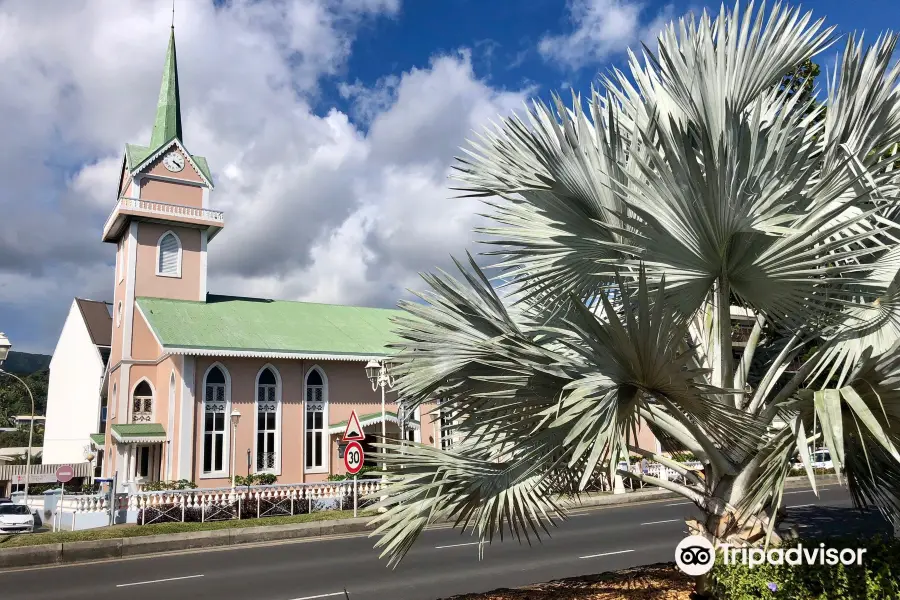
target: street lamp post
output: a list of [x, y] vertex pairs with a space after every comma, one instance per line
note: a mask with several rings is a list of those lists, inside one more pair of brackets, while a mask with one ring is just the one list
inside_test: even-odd
[[[370, 360], [365, 367], [366, 373], [374, 392], [379, 386], [381, 389], [381, 411], [382, 415], [381, 424], [382, 444], [386, 439], [386, 411], [385, 407], [386, 403], [386, 388], [394, 388], [394, 383], [393, 379], [390, 375], [388, 362], [384, 360], [380, 362], [375, 360]], [[386, 464], [384, 461], [381, 468], [386, 471]]]
[[235, 488], [235, 481], [236, 473], [235, 469], [236, 447], [236, 436], [237, 428], [241, 415], [240, 411], [233, 410], [230, 416], [232, 428], [232, 438], [231, 442], [232, 452], [231, 468], [232, 478], [231, 486], [232, 490], [232, 494], [234, 494]]
[[[27, 384], [20, 378], [13, 374], [0, 369], [0, 374], [5, 374], [19, 381], [25, 388], [28, 393], [31, 403], [31, 417], [29, 427], [29, 438], [26, 459], [25, 486], [24, 493], [26, 505], [27, 503], [30, 479], [33, 436], [35, 411], [35, 404], [33, 395]], [[0, 332], [0, 366], [7, 358], [12, 346], [6, 335]]]

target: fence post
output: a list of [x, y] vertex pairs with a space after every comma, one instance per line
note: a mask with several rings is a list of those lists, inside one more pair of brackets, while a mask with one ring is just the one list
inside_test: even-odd
[[261, 493], [258, 489], [256, 494], [257, 498], [257, 516], [258, 520], [260, 518], [261, 504]]
[[353, 515], [355, 519], [357, 516], [357, 494], [358, 488], [357, 479], [357, 475], [354, 475], [353, 480]]
[[181, 516], [181, 522], [185, 522], [186, 504], [186, 494], [182, 494], [181, 497], [181, 509], [182, 507]]
[[203, 498], [201, 496], [201, 503], [200, 501], [201, 507], [201, 522], [205, 522], [205, 502]]
[[[138, 505], [139, 509], [141, 512], [141, 526], [145, 525], [146, 513], [146, 502], [141, 503], [141, 499], [139, 496], [138, 501]], [[143, 503], [143, 507], [141, 506]]]
[[237, 493], [237, 516], [238, 520], [241, 520], [241, 515], [242, 517], [241, 510], [242, 506], [241, 497], [241, 493]]
[[290, 494], [290, 512], [291, 516], [293, 516], [294, 504], [294, 497], [295, 491], [291, 489]]

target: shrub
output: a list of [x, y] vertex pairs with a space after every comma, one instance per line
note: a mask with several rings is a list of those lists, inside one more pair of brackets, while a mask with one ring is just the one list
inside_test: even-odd
[[671, 458], [676, 461], [681, 463], [685, 463], [694, 461], [697, 459], [692, 452], [674, 452]]
[[243, 486], [266, 485], [271, 485], [277, 482], [277, 476], [270, 473], [261, 473], [259, 474], [250, 474], [246, 476], [236, 475], [235, 480], [235, 485], [239, 487]]
[[[800, 542], [806, 548], [818, 547], [823, 542], [826, 548], [867, 548], [861, 565], [818, 565], [773, 565], [765, 564], [750, 568], [742, 564], [725, 565], [720, 555], [711, 573], [715, 595], [722, 600], [741, 600], [759, 598], [809, 600], [846, 600], [867, 598], [890, 599], [900, 597], [900, 539], [854, 537], [793, 540], [785, 544], [784, 548], [796, 547]], [[775, 591], [769, 585], [774, 583]]]
[[[364, 466], [357, 475], [360, 479], [365, 478], [371, 478], [380, 477], [382, 472], [377, 466]], [[352, 479], [352, 475], [340, 474], [337, 474], [328, 476], [327, 481], [343, 481]]]
[[181, 479], [176, 481], [159, 481], [146, 483], [142, 485], [143, 491], [158, 491], [175, 490], [196, 489], [197, 485], [192, 481], [185, 479]]

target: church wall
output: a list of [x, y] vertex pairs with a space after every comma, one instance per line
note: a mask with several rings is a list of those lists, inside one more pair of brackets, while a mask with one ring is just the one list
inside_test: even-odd
[[[200, 289], [202, 273], [201, 254], [201, 239], [200, 230], [189, 228], [145, 222], [140, 224], [137, 237], [138, 242], [135, 293], [135, 297], [160, 297], [196, 301], [200, 299]], [[179, 236], [182, 246], [181, 277], [166, 277], [156, 275], [157, 244], [161, 236], [169, 229]]]
[[161, 349], [154, 336], [141, 311], [136, 308], [134, 314], [132, 344], [131, 351], [133, 360], [155, 360], [161, 355]]
[[[364, 363], [345, 361], [307, 361], [198, 357], [196, 371], [196, 391], [194, 423], [194, 481], [202, 488], [230, 486], [230, 477], [204, 478], [202, 474], [203, 412], [204, 375], [211, 365], [218, 362], [226, 368], [230, 377], [230, 407], [226, 412], [237, 409], [241, 414], [235, 443], [237, 475], [247, 475], [247, 450], [251, 449], [251, 470], [255, 473], [256, 399], [256, 378], [263, 366], [269, 364], [276, 368], [281, 380], [281, 446], [281, 469], [277, 481], [285, 483], [324, 481], [330, 473], [344, 473], [343, 460], [338, 458], [338, 442], [340, 434], [330, 435], [329, 470], [323, 473], [304, 473], [304, 382], [307, 373], [316, 365], [324, 373], [328, 400], [328, 424], [334, 424], [348, 419], [353, 409], [359, 414], [380, 412], [380, 392], [373, 392], [364, 370]], [[425, 443], [438, 439], [429, 418], [424, 417]], [[395, 413], [394, 394], [387, 395], [387, 410]], [[388, 423], [388, 431], [397, 434], [397, 425]], [[230, 446], [227, 450], [226, 462], [230, 470], [231, 452]], [[379, 425], [366, 430], [371, 433], [380, 433]]]
[[203, 188], [195, 185], [181, 184], [167, 181], [145, 178], [142, 185], [141, 195], [143, 200], [154, 201], [197, 208], [202, 208]]

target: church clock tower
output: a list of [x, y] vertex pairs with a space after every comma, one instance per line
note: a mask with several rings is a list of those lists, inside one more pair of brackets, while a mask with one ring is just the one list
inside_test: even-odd
[[205, 157], [189, 154], [183, 138], [174, 28], [170, 34], [156, 114], [149, 146], [126, 144], [117, 191], [118, 200], [103, 229], [102, 241], [117, 244], [113, 324], [113, 358], [129, 359], [135, 298], [141, 296], [200, 301], [205, 301], [207, 292], [207, 244], [224, 226], [223, 213], [209, 208], [209, 192], [214, 188]]
[[[159, 362], [145, 355], [152, 336], [136, 302], [140, 296], [186, 301], [205, 301], [207, 296], [207, 245], [224, 227], [224, 213], [210, 209], [209, 198], [213, 185], [206, 159], [187, 151], [183, 135], [174, 28], [170, 34], [155, 117], [149, 145], [126, 144], [118, 183], [116, 204], [103, 226], [102, 241], [116, 245], [112, 337], [107, 385], [108, 423], [131, 424], [160, 417], [159, 395], [153, 377], [143, 375], [144, 365]], [[134, 448], [118, 444], [118, 466], [135, 472], [135, 461], [144, 459], [143, 454], [135, 458]], [[153, 408], [152, 414], [147, 414], [144, 406], [132, 406], [131, 399], [141, 396], [133, 389], [141, 380], [148, 386]], [[149, 460], [160, 463], [155, 453]], [[171, 441], [172, 431], [167, 430], [167, 438]]]

